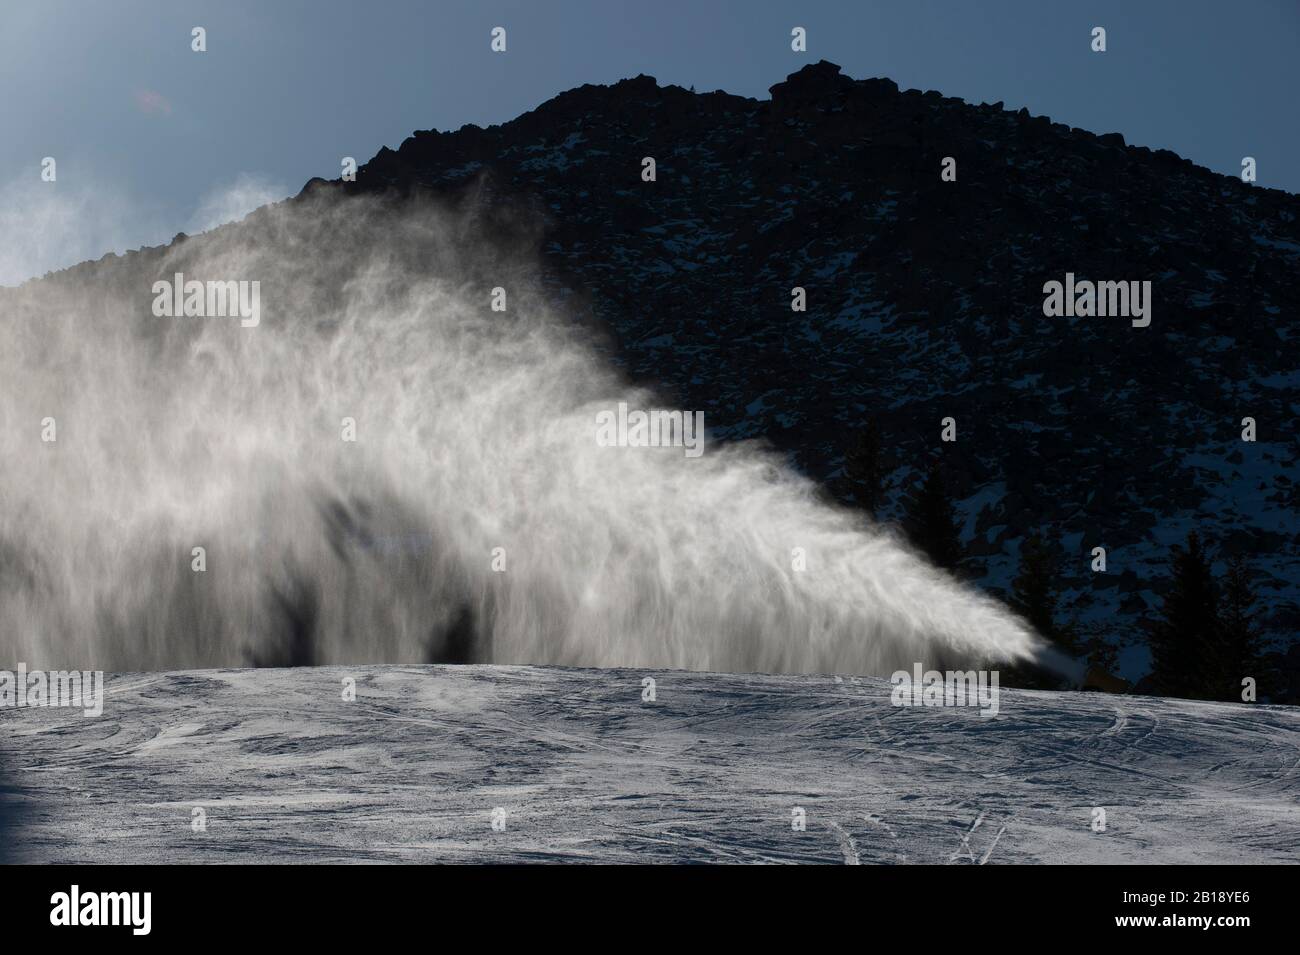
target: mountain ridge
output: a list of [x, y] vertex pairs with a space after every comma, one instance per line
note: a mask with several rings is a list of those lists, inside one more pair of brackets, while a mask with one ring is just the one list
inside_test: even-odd
[[[822, 60], [773, 85], [769, 101], [661, 86], [649, 76], [567, 90], [506, 124], [414, 133], [395, 150], [384, 147], [348, 182], [311, 179], [298, 198], [324, 188], [354, 195], [422, 190], [455, 202], [468, 195], [497, 209], [537, 246], [548, 289], [574, 320], [607, 330], [609, 356], [636, 382], [652, 382], [683, 407], [702, 410], [717, 440], [764, 439], [828, 488], [837, 488], [852, 435], [873, 417], [884, 434], [886, 521], [898, 518], [900, 501], [935, 457], [950, 475], [966, 552], [962, 573], [994, 593], [1006, 594], [1025, 538], [1044, 532], [1060, 543], [1064, 613], [1124, 647], [1127, 675], [1143, 671], [1142, 625], [1166, 592], [1170, 549], [1196, 528], [1230, 554], [1249, 557], [1266, 635], [1284, 645], [1300, 634], [1295, 420], [1300, 404], [1296, 327], [1300, 312], [1300, 197], [1211, 172], [1167, 150], [1128, 145], [1119, 133], [1096, 134], [1017, 111], [899, 87], [885, 78], [853, 80]], [[1155, 307], [1150, 328], [1132, 328], [1125, 318], [1043, 316], [1043, 284], [1071, 274], [1091, 280], [1151, 280]], [[790, 312], [792, 287], [807, 289], [808, 311]], [[1239, 440], [1244, 416], [1258, 422], [1258, 442]], [[957, 442], [940, 441], [941, 420], [956, 418]], [[1104, 546], [1108, 572], [1090, 572], [1090, 554]], [[644, 156], [656, 158], [656, 182], [640, 179]], [[944, 157], [956, 159], [956, 182], [939, 177]]]
[[[342, 189], [361, 193], [419, 187], [450, 196], [470, 185], [535, 208], [546, 222], [543, 257], [562, 301], [591, 303], [586, 318], [612, 327], [616, 358], [637, 380], [658, 381], [705, 415], [718, 437], [767, 439], [822, 482], [840, 478], [849, 432], [870, 416], [881, 417], [889, 467], [887, 519], [930, 457], [941, 453], [956, 485], [969, 574], [994, 591], [1006, 592], [1021, 540], [1039, 530], [1060, 538], [1067, 568], [1064, 611], [1133, 646], [1128, 672], [1141, 671], [1140, 622], [1159, 607], [1170, 548], [1197, 526], [1228, 553], [1252, 558], [1267, 635], [1285, 640], [1300, 631], [1294, 437], [1288, 429], [1299, 407], [1295, 331], [1300, 304], [1291, 276], [1300, 260], [1300, 197], [1212, 172], [1167, 150], [1127, 144], [1120, 133], [1096, 134], [996, 104], [974, 105], [934, 92], [902, 91], [888, 78], [852, 80], [823, 60], [772, 86], [769, 101], [662, 86], [647, 76], [566, 91], [506, 124], [414, 133], [396, 150], [383, 149]], [[1069, 273], [1097, 280], [1152, 280], [1154, 327], [1136, 330], [1116, 318], [1045, 319], [1042, 286]], [[1088, 561], [1093, 547], [1107, 548], [1108, 573], [1092, 575]], [[1255, 417], [1261, 434], [1254, 445], [1239, 440], [1243, 417]], [[790, 288], [807, 288], [808, 312], [790, 314]], [[940, 444], [940, 420], [957, 417], [958, 442]], [[657, 182], [640, 181], [641, 157], [656, 158]], [[895, 377], [885, 386], [858, 380], [884, 367]], [[941, 160], [957, 161], [957, 182], [940, 181]]]

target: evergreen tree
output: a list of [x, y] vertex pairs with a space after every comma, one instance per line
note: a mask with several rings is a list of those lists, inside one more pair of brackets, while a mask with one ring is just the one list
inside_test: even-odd
[[962, 550], [955, 510], [944, 483], [939, 463], [934, 461], [921, 485], [908, 499], [905, 506], [904, 528], [910, 538], [937, 566], [955, 572], [962, 555]]
[[1222, 588], [1219, 619], [1220, 626], [1218, 682], [1221, 688], [1220, 699], [1241, 701], [1242, 682], [1243, 677], [1254, 677], [1257, 682], [1257, 692], [1267, 681], [1264, 676], [1261, 650], [1254, 622], [1254, 597], [1250, 583], [1249, 569], [1243, 557], [1238, 555], [1229, 561]]
[[[1059, 597], [1056, 582], [1059, 566], [1054, 547], [1037, 534], [1029, 536], [1021, 546], [1019, 571], [1013, 581], [1007, 603], [1018, 613], [1043, 637], [1064, 653], [1072, 656], [1077, 653], [1076, 638], [1072, 628], [1057, 621], [1057, 605]], [[1003, 666], [1003, 682], [1009, 686], [1038, 689], [1062, 689], [1067, 682], [1056, 672], [1031, 662]]]
[[881, 462], [881, 434], [877, 421], [872, 418], [859, 433], [854, 443], [845, 456], [845, 490], [853, 495], [855, 503], [874, 518], [881, 503], [884, 474]]
[[1078, 652], [1074, 633], [1069, 627], [1058, 623], [1056, 619], [1058, 596], [1056, 579], [1059, 567], [1054, 548], [1035, 533], [1025, 541], [1021, 549], [1020, 570], [1012, 583], [1011, 606], [1029, 622], [1037, 632], [1067, 654], [1074, 655]]
[[1221, 682], [1215, 675], [1218, 663], [1216, 651], [1220, 633], [1217, 596], [1209, 560], [1194, 530], [1188, 535], [1186, 548], [1175, 547], [1172, 565], [1172, 585], [1164, 600], [1160, 618], [1152, 626], [1149, 639], [1152, 655], [1152, 677], [1160, 691], [1167, 695], [1196, 699], [1216, 696], [1215, 688]]

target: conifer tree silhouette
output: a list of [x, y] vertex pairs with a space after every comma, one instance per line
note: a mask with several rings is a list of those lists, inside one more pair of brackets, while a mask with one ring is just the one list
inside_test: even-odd
[[1059, 568], [1055, 549], [1037, 533], [1027, 538], [1021, 548], [1019, 572], [1012, 583], [1011, 606], [1029, 622], [1039, 634], [1053, 643], [1064, 652], [1073, 655], [1079, 653], [1075, 635], [1070, 627], [1057, 621], [1058, 590], [1055, 583]]
[[1160, 616], [1151, 627], [1149, 642], [1152, 653], [1152, 679], [1162, 694], [1193, 699], [1202, 699], [1216, 696], [1215, 689], [1221, 681], [1215, 672], [1220, 669], [1217, 648], [1221, 634], [1216, 589], [1209, 561], [1198, 534], [1193, 530], [1188, 536], [1185, 548], [1175, 546], [1172, 561], [1172, 585], [1164, 600]]
[[1243, 556], [1239, 555], [1229, 560], [1221, 591], [1219, 614], [1220, 632], [1218, 650], [1218, 683], [1221, 687], [1220, 699], [1241, 700], [1242, 678], [1253, 677], [1257, 682], [1257, 690], [1263, 690], [1268, 681], [1263, 671], [1261, 650], [1255, 625], [1254, 596], [1250, 583], [1249, 568]]
[[925, 553], [936, 566], [955, 572], [962, 557], [962, 549], [954, 507], [944, 481], [940, 464], [937, 460], [932, 462], [922, 483], [906, 501], [905, 508], [904, 528], [913, 543]]
[[852, 494], [855, 504], [874, 518], [882, 501], [884, 475], [881, 460], [881, 433], [877, 420], [870, 419], [856, 437], [845, 457], [844, 482], [846, 492]]

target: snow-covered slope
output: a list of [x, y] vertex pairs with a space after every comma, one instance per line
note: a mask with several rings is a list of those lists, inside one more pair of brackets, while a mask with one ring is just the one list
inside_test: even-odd
[[[199, 671], [111, 676], [101, 719], [62, 709], [0, 710], [0, 761], [11, 775], [0, 787], [0, 804], [17, 823], [5, 841], [17, 860], [49, 862], [496, 861], [645, 861], [934, 863], [1083, 862], [1300, 862], [1300, 715], [1293, 709], [1112, 696], [1002, 691], [999, 716], [982, 719], [974, 709], [894, 708], [886, 681], [812, 677], [478, 666], [413, 666]], [[806, 810], [807, 831], [792, 830], [794, 808]], [[1094, 807], [1106, 810], [1106, 831], [1093, 832]], [[655, 702], [642, 701], [645, 677], [655, 678]], [[356, 701], [343, 701], [344, 679], [355, 678]], [[206, 813], [206, 831], [194, 832], [195, 808]], [[492, 828], [497, 808], [504, 810], [504, 829]]]

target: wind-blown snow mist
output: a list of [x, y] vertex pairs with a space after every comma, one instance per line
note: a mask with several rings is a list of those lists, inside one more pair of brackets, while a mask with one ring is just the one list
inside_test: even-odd
[[[709, 444], [698, 459], [677, 448], [607, 448], [596, 442], [596, 415], [623, 400], [636, 409], [662, 406], [652, 395], [629, 388], [603, 362], [584, 332], [548, 309], [531, 266], [538, 235], [468, 200], [457, 212], [316, 193], [174, 246], [84, 266], [0, 295], [0, 658], [40, 667], [144, 669], [355, 662], [461, 661], [787, 672], [887, 673], [918, 661], [1004, 661], [1031, 655], [1038, 641], [1018, 618], [926, 565], [890, 536], [818, 500], [815, 486], [757, 447]], [[260, 325], [245, 329], [237, 317], [154, 317], [152, 284], [179, 272], [189, 280], [260, 281]], [[489, 309], [492, 287], [507, 288], [508, 312]], [[206, 549], [206, 571], [192, 570], [195, 547]], [[792, 570], [794, 547], [807, 553], [807, 570]], [[45, 418], [54, 418], [56, 441], [41, 441]], [[343, 441], [344, 418], [355, 419], [356, 441]]]

